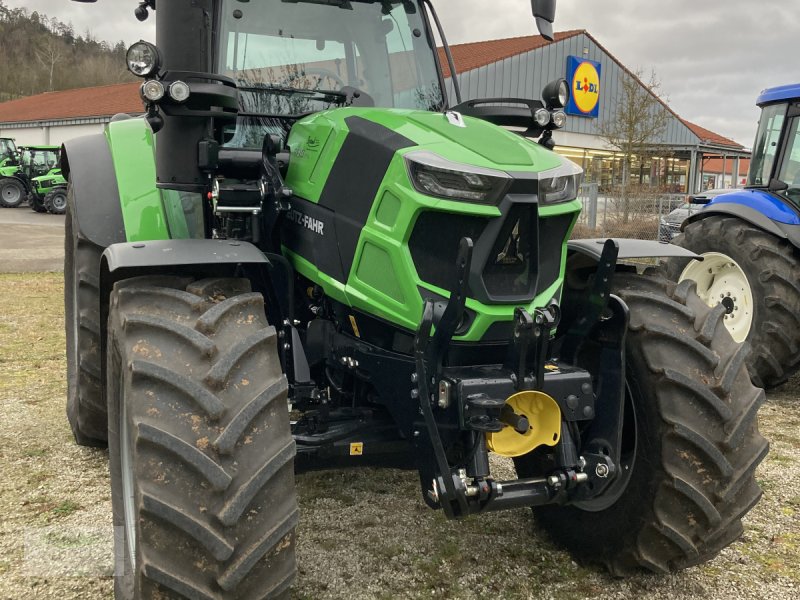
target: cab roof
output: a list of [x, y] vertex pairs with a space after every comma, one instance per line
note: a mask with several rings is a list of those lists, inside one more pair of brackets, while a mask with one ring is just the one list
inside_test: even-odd
[[759, 106], [771, 103], [791, 100], [796, 99], [800, 99], [800, 83], [796, 83], [767, 89], [763, 90], [759, 96], [756, 103]]

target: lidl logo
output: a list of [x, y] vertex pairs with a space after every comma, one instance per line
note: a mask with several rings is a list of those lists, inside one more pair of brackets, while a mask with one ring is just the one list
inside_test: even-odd
[[599, 114], [600, 96], [600, 79], [601, 65], [597, 62], [569, 55], [567, 67], [567, 81], [571, 83], [572, 88], [570, 101], [565, 109], [568, 114], [593, 118], [597, 118]]

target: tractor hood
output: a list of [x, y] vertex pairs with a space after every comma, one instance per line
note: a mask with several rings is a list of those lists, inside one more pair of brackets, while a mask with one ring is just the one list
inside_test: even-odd
[[[364, 108], [344, 108], [317, 113], [295, 123], [288, 141], [292, 155], [290, 163], [290, 179], [296, 187], [298, 177], [304, 189], [308, 177], [322, 183], [328, 166], [337, 157], [355, 119], [369, 125], [374, 131], [374, 136], [391, 135], [402, 142], [393, 146], [399, 155], [409, 151], [426, 150], [452, 162], [513, 173], [537, 173], [558, 167], [566, 160], [535, 142], [483, 120], [454, 114], [394, 109]], [[318, 197], [318, 191], [305, 189], [307, 199]], [[369, 161], [371, 157], [363, 156], [360, 161]]]

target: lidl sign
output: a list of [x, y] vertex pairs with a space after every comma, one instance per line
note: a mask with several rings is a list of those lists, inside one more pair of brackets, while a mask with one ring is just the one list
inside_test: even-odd
[[597, 118], [599, 114], [600, 98], [600, 81], [601, 63], [573, 56], [569, 56], [567, 64], [567, 80], [571, 85], [571, 95], [570, 100], [565, 110], [567, 114], [592, 118]]

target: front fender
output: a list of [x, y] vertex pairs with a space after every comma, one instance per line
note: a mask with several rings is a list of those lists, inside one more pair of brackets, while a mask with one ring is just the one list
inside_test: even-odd
[[597, 238], [593, 239], [587, 239], [569, 240], [568, 245], [568, 251], [579, 253], [592, 259], [596, 262], [600, 259], [606, 239], [611, 239], [617, 243], [619, 250], [617, 258], [621, 259], [678, 257], [685, 258], [700, 258], [697, 254], [681, 247], [665, 242], [624, 238]]

